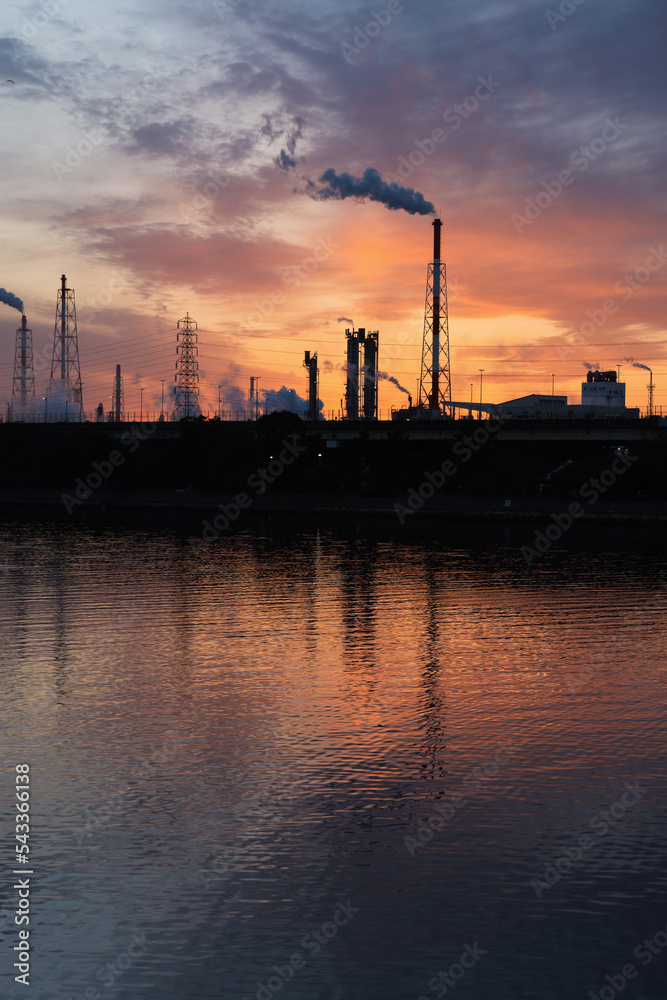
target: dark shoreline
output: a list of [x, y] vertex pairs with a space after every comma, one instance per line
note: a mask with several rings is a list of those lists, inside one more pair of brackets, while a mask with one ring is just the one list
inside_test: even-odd
[[[434, 498], [425, 502], [420, 509], [409, 513], [408, 501], [405, 495], [390, 497], [320, 494], [300, 495], [276, 494], [252, 497], [250, 506], [243, 509], [242, 515], [299, 515], [394, 518], [400, 523], [425, 520], [442, 522], [463, 521], [548, 522], [553, 515], [565, 514], [573, 499], [546, 497], [535, 498], [511, 497], [507, 506], [506, 497], [480, 496]], [[64, 490], [6, 489], [0, 491], [0, 508], [58, 508], [74, 520], [86, 511], [128, 511], [135, 510], [198, 511], [207, 519], [212, 519], [219, 511], [219, 505], [233, 504], [233, 495], [183, 490], [135, 491], [93, 491], [92, 495], [68, 511], [63, 500]], [[667, 526], [667, 503], [658, 501], [606, 500], [602, 497], [597, 503], [583, 506], [583, 514], [576, 518], [577, 523], [654, 525]]]

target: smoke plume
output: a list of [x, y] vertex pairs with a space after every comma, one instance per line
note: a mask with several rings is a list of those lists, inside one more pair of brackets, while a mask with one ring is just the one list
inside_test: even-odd
[[312, 181], [308, 181], [307, 193], [315, 200], [323, 200], [332, 199], [343, 200], [350, 197], [360, 200], [367, 199], [384, 204], [389, 210], [403, 210], [412, 215], [435, 215], [435, 208], [433, 204], [425, 200], [421, 193], [401, 186], [394, 182], [389, 183], [383, 180], [376, 168], [368, 167], [361, 178], [354, 177], [348, 173], [337, 174], [333, 168], [328, 168], [319, 179], [319, 189]]
[[599, 363], [595, 363], [591, 364], [584, 361], [583, 366], [589, 371], [599, 371], [600, 369]]
[[349, 323], [352, 327], [354, 326], [354, 322], [351, 318], [345, 317], [339, 317], [337, 321], [339, 323], [344, 322]]
[[[288, 411], [293, 412], [302, 417], [306, 416], [309, 404], [307, 400], [298, 395], [295, 390], [283, 386], [278, 390], [262, 390], [264, 397], [266, 408], [266, 412], [271, 412], [274, 410]], [[323, 402], [318, 399], [318, 410], [323, 409]]]
[[645, 370], [651, 372], [651, 369], [647, 366], [641, 363], [635, 362], [633, 357], [625, 357], [623, 362], [631, 363], [634, 367]]
[[[322, 365], [323, 370], [326, 372], [337, 370], [341, 371], [351, 378], [355, 378], [357, 374], [357, 370], [354, 365], [345, 362], [334, 365], [330, 362], [325, 360]], [[375, 381], [386, 380], [394, 384], [403, 393], [410, 395], [409, 391], [401, 385], [395, 377], [389, 376], [387, 372], [379, 371], [375, 371]], [[359, 375], [362, 381], [368, 370], [365, 365], [359, 365]]]
[[0, 288], [0, 302], [16, 309], [23, 314], [24, 309], [23, 302], [16, 296], [12, 293], [7, 291], [3, 288]]
[[385, 372], [378, 371], [376, 374], [376, 379], [380, 380], [384, 379], [392, 383], [402, 392], [408, 395], [410, 395], [409, 391], [401, 385], [395, 377], [390, 376]]

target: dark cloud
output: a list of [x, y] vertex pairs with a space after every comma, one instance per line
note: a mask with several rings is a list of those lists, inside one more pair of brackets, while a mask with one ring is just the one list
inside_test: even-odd
[[274, 160], [275, 165], [283, 172], [288, 172], [295, 169], [297, 165], [297, 160], [286, 153], [285, 149], [281, 149], [280, 153]]
[[139, 127], [133, 130], [130, 137], [129, 146], [130, 150], [150, 157], [179, 155], [183, 152], [192, 136], [192, 129], [191, 125], [182, 121], [160, 123], [154, 122]]
[[275, 158], [274, 162], [277, 167], [284, 172], [287, 172], [295, 169], [297, 164], [296, 153], [296, 147], [298, 140], [302, 138], [305, 125], [304, 119], [300, 116], [296, 116], [287, 132], [285, 148], [282, 148], [279, 155]]

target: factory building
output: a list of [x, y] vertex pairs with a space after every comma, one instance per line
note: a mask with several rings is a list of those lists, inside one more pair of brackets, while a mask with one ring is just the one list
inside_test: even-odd
[[582, 383], [582, 405], [610, 408], [625, 408], [625, 383], [617, 382], [617, 371], [589, 371], [586, 382]]
[[639, 418], [639, 409], [625, 407], [625, 383], [617, 382], [617, 371], [589, 371], [586, 381], [582, 383], [581, 404], [569, 404], [566, 396], [545, 395], [533, 394], [498, 404], [497, 412], [505, 418], [522, 419], [587, 419], [615, 417]]
[[506, 418], [523, 419], [565, 419], [574, 414], [567, 412], [573, 408], [568, 406], [567, 396], [557, 396], [532, 394], [498, 404], [497, 412]]

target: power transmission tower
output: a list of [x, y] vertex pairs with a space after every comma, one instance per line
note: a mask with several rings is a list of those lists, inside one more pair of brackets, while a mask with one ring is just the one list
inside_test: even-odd
[[174, 409], [172, 419], [176, 420], [185, 419], [192, 419], [201, 415], [201, 410], [198, 402], [199, 388], [198, 364], [196, 357], [198, 353], [197, 340], [197, 324], [187, 313], [185, 318], [178, 321], [177, 344], [176, 351], [178, 358], [175, 366], [177, 370], [175, 377], [176, 384]]

